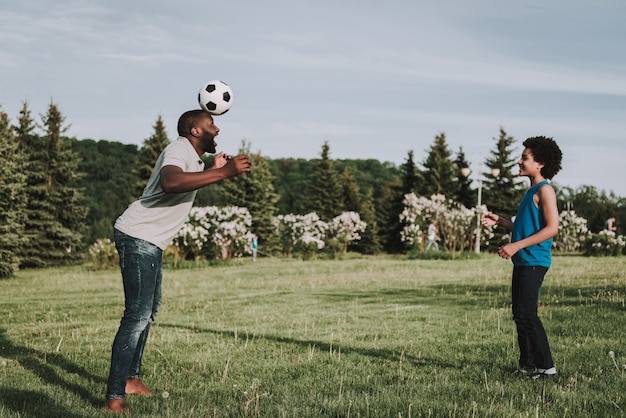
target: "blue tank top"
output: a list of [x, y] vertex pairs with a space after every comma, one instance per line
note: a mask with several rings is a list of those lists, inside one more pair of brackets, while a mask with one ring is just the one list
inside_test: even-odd
[[[543, 214], [535, 204], [533, 199], [539, 188], [545, 185], [549, 185], [549, 181], [543, 181], [529, 189], [521, 201], [513, 225], [511, 242], [516, 242], [521, 240], [536, 233], [546, 225]], [[550, 268], [552, 256], [551, 250], [553, 239], [551, 238], [538, 244], [527, 247], [522, 249], [512, 256], [512, 261], [515, 266], [540, 266]]]

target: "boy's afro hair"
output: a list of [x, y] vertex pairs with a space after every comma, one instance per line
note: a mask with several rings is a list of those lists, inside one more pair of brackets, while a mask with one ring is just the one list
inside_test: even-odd
[[523, 142], [523, 146], [531, 150], [534, 160], [544, 165], [541, 171], [542, 176], [548, 179], [552, 179], [561, 169], [562, 153], [559, 147], [556, 143], [553, 138], [549, 138], [544, 136], [539, 136], [535, 137], [530, 137]]

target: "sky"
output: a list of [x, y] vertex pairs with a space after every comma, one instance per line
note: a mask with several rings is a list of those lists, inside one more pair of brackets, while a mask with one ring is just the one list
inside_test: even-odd
[[140, 145], [152, 135], [157, 118], [162, 116], [170, 139], [175, 140], [178, 117], [186, 110], [198, 108], [197, 92], [209, 80], [220, 79], [232, 87], [234, 100], [229, 112], [214, 119], [220, 130], [217, 149], [234, 155], [245, 141], [253, 151], [270, 158], [318, 158], [326, 141], [333, 159], [375, 159], [401, 165], [411, 150], [419, 167], [438, 134], [444, 134], [454, 159], [461, 148], [471, 165], [474, 182], [484, 168], [484, 160], [493, 151], [501, 128], [515, 139], [514, 158], [521, 154], [526, 137], [542, 135], [554, 138], [563, 150], [563, 169], [554, 179], [555, 184], [576, 189], [586, 184], [626, 198], [626, 2], [622, 0], [533, 0], [523, 1], [481, 0], [316, 0], [212, 1], [119, 0], [4, 0], [0, 5], [0, 105], [14, 123], [25, 101], [38, 121], [53, 101], [66, 118], [67, 136]]

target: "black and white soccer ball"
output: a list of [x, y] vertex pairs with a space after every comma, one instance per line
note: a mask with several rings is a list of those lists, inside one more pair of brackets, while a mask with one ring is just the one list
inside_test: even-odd
[[203, 85], [198, 94], [198, 102], [202, 109], [214, 115], [221, 115], [227, 112], [231, 108], [233, 101], [233, 95], [232, 90], [228, 84], [218, 80], [212, 80]]

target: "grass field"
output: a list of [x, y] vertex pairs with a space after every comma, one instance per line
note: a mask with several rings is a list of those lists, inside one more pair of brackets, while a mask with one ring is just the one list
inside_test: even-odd
[[[518, 354], [514, 325], [510, 313], [510, 263], [484, 253], [480, 259], [459, 261], [415, 260], [388, 257], [350, 258], [340, 261], [244, 260], [218, 266], [165, 270], [163, 306], [151, 332], [144, 359], [144, 381], [153, 391], [154, 397], [128, 397], [129, 407], [140, 417], [626, 417], [626, 352], [624, 332], [626, 257], [596, 258], [556, 256], [543, 288], [540, 313], [549, 336], [559, 376], [543, 382], [511, 376]], [[0, 281], [0, 417], [104, 417], [113, 415], [102, 410], [111, 345], [124, 306], [119, 270], [94, 271], [81, 267], [20, 271], [14, 279]]]

